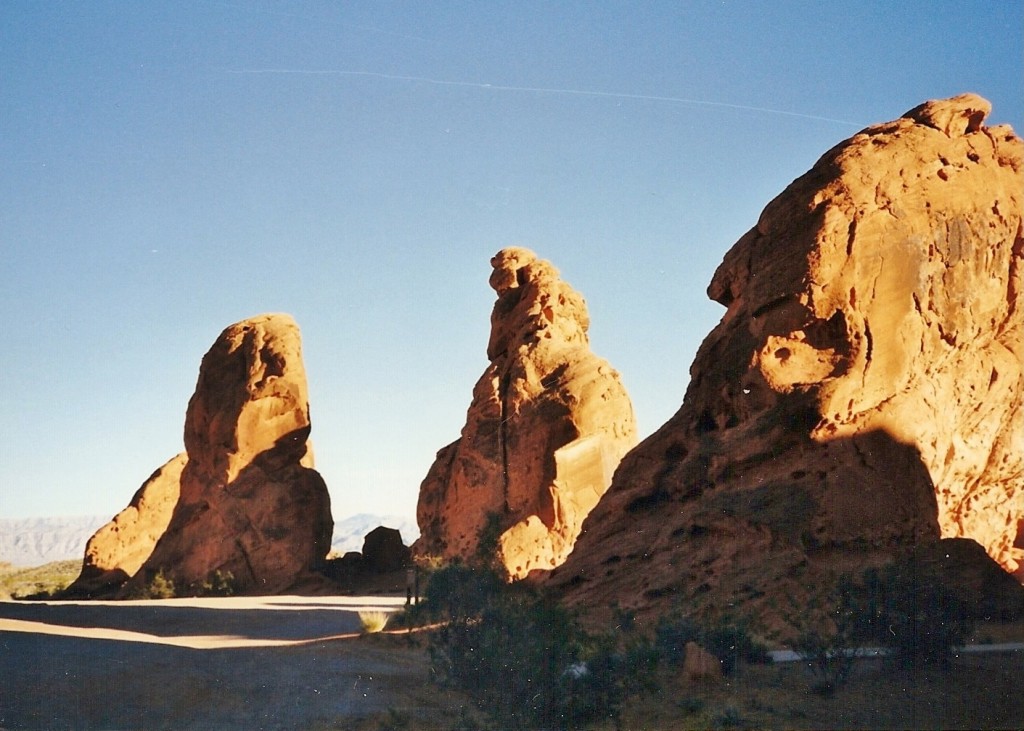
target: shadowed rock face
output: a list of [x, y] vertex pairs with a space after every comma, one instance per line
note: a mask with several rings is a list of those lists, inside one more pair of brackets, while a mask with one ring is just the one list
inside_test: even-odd
[[1024, 345], [1022, 199], [1022, 143], [1007, 126], [983, 127], [990, 105], [974, 94], [923, 104], [895, 121], [868, 128], [831, 150], [765, 208], [756, 226], [731, 247], [707, 291], [728, 310], [698, 351], [683, 405], [674, 417], [624, 459], [609, 492], [590, 516], [572, 557], [552, 578], [577, 601], [653, 608], [683, 599], [713, 611], [797, 592], [825, 572], [846, 569], [865, 557], [884, 558], [903, 546], [944, 537], [972, 537], [1007, 570], [1014, 570], [1024, 555], [1014, 543], [1024, 508]]
[[636, 442], [632, 405], [616, 371], [590, 351], [588, 336], [589, 318], [583, 297], [560, 278], [556, 269], [524, 248], [507, 248], [493, 257], [490, 284], [497, 293], [487, 351], [490, 364], [476, 385], [461, 438], [441, 450], [421, 486], [417, 515], [421, 536], [414, 546], [415, 554], [468, 558], [477, 554], [479, 533], [492, 514], [497, 521], [499, 558], [511, 576], [522, 577], [535, 568], [549, 569], [561, 563], [572, 549], [583, 520], [607, 488], [619, 460]]
[[232, 575], [236, 592], [276, 593], [294, 586], [322, 564], [330, 548], [332, 525], [329, 496], [321, 476], [313, 469], [307, 442], [310, 429], [308, 398], [298, 327], [288, 315], [262, 315], [227, 327], [203, 359], [195, 392], [188, 405], [184, 432], [186, 453], [175, 458], [145, 484], [128, 507], [90, 540], [83, 575], [72, 589], [95, 594], [120, 589], [115, 580], [131, 577], [125, 592], [141, 587], [160, 571], [181, 591], [194, 591], [218, 572]]

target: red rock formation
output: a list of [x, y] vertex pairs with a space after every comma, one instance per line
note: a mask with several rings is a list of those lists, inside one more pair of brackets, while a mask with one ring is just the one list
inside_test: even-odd
[[288, 315], [262, 315], [227, 327], [203, 359], [196, 388], [187, 408], [184, 434], [187, 457], [181, 454], [146, 484], [127, 509], [96, 534], [90, 542], [79, 590], [99, 590], [99, 568], [109, 591], [110, 579], [131, 577], [123, 593], [138, 590], [160, 572], [182, 592], [195, 592], [218, 573], [231, 576], [235, 592], [276, 593], [292, 587], [321, 565], [329, 551], [333, 524], [327, 487], [314, 469], [307, 443], [310, 427], [306, 379], [302, 363], [299, 329]]
[[989, 104], [975, 95], [923, 104], [893, 122], [872, 126], [832, 149], [766, 207], [758, 222], [726, 255], [707, 291], [728, 310], [698, 351], [683, 405], [673, 418], [625, 458], [607, 495], [591, 514], [573, 557], [552, 577], [576, 601], [655, 607], [682, 599], [711, 611], [801, 591], [822, 575], [873, 555], [878, 560], [907, 544], [954, 536], [972, 537], [1009, 571], [1024, 557], [1014, 542], [1024, 510], [1024, 236], [1022, 232], [1022, 142], [1008, 126], [983, 127]]
[[487, 351], [490, 364], [476, 385], [461, 438], [441, 450], [421, 486], [417, 515], [421, 536], [413, 548], [415, 553], [467, 558], [477, 553], [479, 536], [490, 515], [496, 515], [500, 560], [512, 576], [521, 577], [536, 568], [549, 569], [561, 563], [571, 550], [583, 520], [607, 488], [619, 460], [636, 442], [632, 405], [616, 371], [589, 350], [589, 318], [583, 297], [560, 278], [556, 269], [524, 248], [507, 248], [493, 257], [490, 283], [498, 295], [491, 317], [491, 331]]
[[179, 498], [181, 474], [187, 462], [187, 455], [183, 452], [173, 458], [151, 475], [135, 494], [127, 507], [94, 534], [87, 543], [81, 574], [65, 593], [70, 596], [94, 596], [119, 590], [126, 580], [135, 575], [151, 554], [157, 542], [168, 526]]

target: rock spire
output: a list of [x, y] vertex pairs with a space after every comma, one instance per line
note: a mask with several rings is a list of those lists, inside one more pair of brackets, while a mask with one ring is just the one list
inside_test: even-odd
[[491, 259], [490, 285], [496, 292], [487, 351], [490, 363], [475, 386], [462, 437], [441, 450], [421, 486], [417, 513], [421, 536], [414, 546], [416, 554], [471, 558], [479, 549], [478, 539], [490, 520], [497, 539], [498, 558], [511, 576], [522, 577], [534, 569], [549, 569], [560, 564], [572, 549], [584, 518], [603, 495], [622, 456], [636, 443], [633, 407], [615, 369], [589, 350], [589, 318], [584, 298], [560, 277], [554, 266], [525, 248], [505, 248]]
[[165, 465], [139, 490], [131, 504], [90, 540], [81, 577], [70, 591], [95, 594], [138, 591], [160, 573], [182, 593], [198, 592], [215, 577], [229, 577], [234, 592], [275, 593], [294, 587], [322, 565], [329, 550], [333, 524], [327, 487], [314, 469], [307, 441], [310, 430], [307, 388], [298, 327], [289, 315], [260, 315], [225, 328], [203, 359], [196, 388], [187, 408], [184, 433], [186, 452]]

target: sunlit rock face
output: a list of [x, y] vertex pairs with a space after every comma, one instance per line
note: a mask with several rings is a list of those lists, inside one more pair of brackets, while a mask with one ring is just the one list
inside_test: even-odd
[[152, 474], [134, 495], [128, 506], [94, 534], [87, 543], [81, 574], [67, 590], [69, 596], [93, 596], [115, 592], [131, 577], [135, 575], [152, 553], [157, 542], [166, 530], [179, 498], [181, 474], [187, 462], [187, 454], [182, 452]]
[[731, 247], [707, 290], [727, 311], [698, 351], [682, 407], [672, 419], [625, 458], [608, 493], [588, 519], [575, 553], [552, 579], [578, 601], [660, 606], [686, 599], [713, 612], [740, 603], [767, 604], [805, 588], [824, 572], [846, 569], [864, 558], [882, 558], [909, 544], [945, 537], [972, 537], [1007, 570], [1015, 570], [1024, 555], [1014, 544], [1024, 509], [1024, 311], [1022, 307], [1022, 142], [1008, 126], [983, 126], [991, 105], [973, 94], [922, 104], [893, 122], [872, 126], [835, 147], [766, 207], [756, 226]]
[[257, 316], [226, 328], [203, 359], [196, 388], [187, 408], [184, 433], [186, 451], [156, 473], [136, 495], [131, 505], [90, 540], [79, 590], [96, 595], [117, 590], [126, 595], [138, 590], [161, 572], [182, 593], [198, 592], [215, 577], [231, 575], [235, 592], [278, 593], [312, 578], [312, 572], [321, 566], [329, 550], [333, 524], [327, 487], [314, 469], [307, 441], [310, 430], [307, 388], [298, 327], [289, 315]]
[[476, 555], [481, 531], [491, 515], [498, 537], [498, 559], [512, 577], [522, 577], [534, 569], [549, 569], [560, 564], [573, 548], [583, 520], [605, 492], [621, 457], [637, 442], [632, 405], [615, 369], [589, 350], [589, 318], [583, 297], [559, 277], [557, 269], [525, 248], [506, 248], [493, 257], [490, 283], [496, 293], [487, 352], [490, 364], [475, 386], [461, 438], [441, 450], [421, 486], [417, 514], [421, 535], [413, 548], [416, 554], [468, 559]]

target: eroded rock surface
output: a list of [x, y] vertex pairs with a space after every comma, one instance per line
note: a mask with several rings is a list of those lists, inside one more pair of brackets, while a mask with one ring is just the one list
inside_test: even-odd
[[175, 458], [144, 485], [128, 507], [91, 539], [79, 589], [111, 590], [119, 573], [128, 580], [121, 593], [137, 592], [160, 572], [182, 593], [201, 592], [204, 584], [229, 579], [233, 592], [277, 593], [307, 580], [323, 563], [330, 548], [332, 525], [329, 495], [321, 477], [312, 467], [312, 456], [307, 444], [310, 428], [307, 388], [298, 327], [289, 315], [258, 315], [226, 328], [203, 359], [195, 392], [188, 405], [184, 433], [186, 453]]
[[607, 495], [591, 514], [573, 556], [552, 578], [575, 600], [592, 604], [616, 600], [627, 606], [654, 607], [685, 600], [712, 612], [742, 603], [765, 610], [778, 597], [796, 597], [826, 572], [843, 570], [868, 557], [881, 560], [908, 545], [948, 537], [971, 537], [1008, 571], [1016, 569], [1024, 554], [1015, 540], [1024, 509], [1024, 345], [1022, 199], [1022, 142], [1008, 126], [983, 126], [990, 104], [973, 94], [923, 104], [895, 121], [870, 127], [832, 149], [765, 208], [756, 226], [731, 247], [707, 291], [728, 310], [698, 351], [682, 407], [672, 419], [625, 458]]
[[491, 330], [487, 351], [490, 364], [476, 384], [461, 438], [441, 450], [421, 486], [417, 516], [421, 534], [413, 549], [418, 555], [470, 558], [477, 553], [479, 536], [491, 515], [498, 538], [498, 557], [511, 576], [522, 577], [534, 568], [549, 569], [560, 564], [571, 551], [583, 520], [607, 489], [619, 460], [636, 442], [633, 407], [615, 369], [589, 350], [589, 317], [583, 297], [559, 277], [557, 269], [525, 248], [506, 248], [493, 257], [490, 284], [497, 294], [491, 317]]

